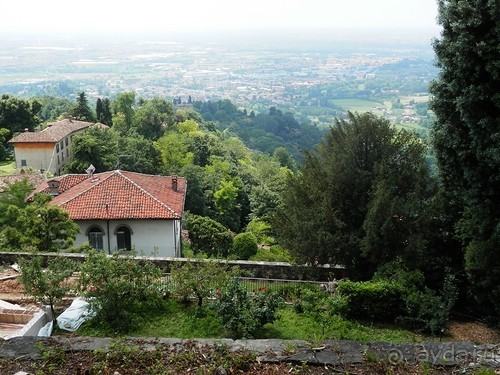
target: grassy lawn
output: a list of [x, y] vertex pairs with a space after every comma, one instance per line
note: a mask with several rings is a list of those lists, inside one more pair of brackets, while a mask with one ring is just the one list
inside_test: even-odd
[[15, 172], [15, 162], [9, 161], [2, 161], [4, 162], [0, 162], [0, 175], [7, 175], [14, 174]]
[[[354, 340], [362, 342], [375, 341], [404, 342], [419, 342], [424, 340], [424, 336], [398, 328], [353, 322], [337, 316], [330, 317], [322, 324], [309, 315], [297, 313], [292, 307], [288, 306], [279, 311], [280, 319], [271, 324], [266, 324], [258, 333], [257, 338], [265, 339], [270, 338], [292, 340], [320, 341], [325, 340]], [[140, 337], [166, 337], [187, 339], [192, 338], [218, 338], [229, 337], [212, 312], [209, 308], [203, 308], [199, 310], [193, 305], [183, 305], [174, 301], [169, 301], [166, 308], [161, 314], [151, 315], [146, 315], [137, 321], [136, 329], [128, 333], [127, 336]], [[78, 334], [84, 336], [110, 336], [111, 332], [104, 332], [88, 323], [79, 328]]]

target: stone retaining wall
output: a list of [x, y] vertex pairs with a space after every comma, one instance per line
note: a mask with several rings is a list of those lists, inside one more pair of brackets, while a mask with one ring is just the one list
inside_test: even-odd
[[[248, 271], [252, 277], [275, 279], [301, 280], [314, 281], [320, 281], [324, 282], [345, 277], [345, 269], [341, 266], [319, 266], [315, 267], [299, 265], [294, 265], [287, 263], [279, 262], [234, 261], [218, 260], [214, 261], [223, 263], [233, 267], [238, 267], [243, 270]], [[35, 254], [31, 253], [9, 252], [0, 252], [0, 263], [6, 265], [15, 264], [19, 257], [23, 257], [30, 258], [34, 256], [41, 256], [46, 260], [52, 257], [63, 256], [82, 263], [85, 259], [85, 254], [53, 253], [43, 253]], [[177, 263], [184, 263], [190, 261], [197, 262], [201, 261], [197, 259], [175, 258], [149, 257], [133, 257], [137, 259], [147, 259], [153, 262], [169, 274], [172, 264]]]

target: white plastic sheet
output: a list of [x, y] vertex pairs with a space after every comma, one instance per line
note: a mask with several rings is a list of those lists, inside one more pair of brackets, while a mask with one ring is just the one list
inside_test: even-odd
[[77, 297], [73, 301], [69, 307], [61, 314], [57, 318], [57, 324], [60, 329], [66, 330], [72, 332], [76, 331], [83, 323], [94, 316], [95, 316], [95, 312], [91, 310], [89, 302], [85, 298]]

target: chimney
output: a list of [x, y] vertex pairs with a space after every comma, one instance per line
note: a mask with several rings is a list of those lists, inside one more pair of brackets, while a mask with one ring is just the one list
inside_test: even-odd
[[55, 196], [59, 195], [59, 188], [60, 182], [57, 180], [51, 180], [47, 182], [50, 190], [49, 193], [50, 195]]
[[178, 189], [178, 179], [176, 175], [172, 176], [172, 189], [175, 191], [179, 190]]

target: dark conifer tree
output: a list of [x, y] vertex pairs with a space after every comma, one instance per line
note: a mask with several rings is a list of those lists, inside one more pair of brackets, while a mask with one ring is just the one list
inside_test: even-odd
[[437, 117], [433, 132], [433, 141], [442, 182], [455, 201], [463, 206], [462, 215], [457, 218], [457, 233], [465, 247], [465, 263], [472, 290], [481, 310], [490, 312], [500, 322], [500, 97], [498, 89], [500, 81], [500, 6], [497, 0], [477, 0], [473, 1], [451, 0], [439, 0], [439, 22], [443, 27], [440, 38], [433, 43], [437, 58], [437, 66], [441, 69], [437, 78], [431, 85], [430, 90], [433, 95], [431, 106]]

